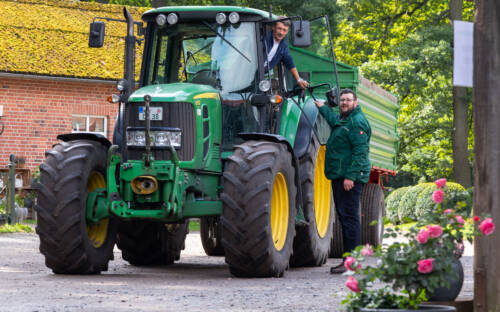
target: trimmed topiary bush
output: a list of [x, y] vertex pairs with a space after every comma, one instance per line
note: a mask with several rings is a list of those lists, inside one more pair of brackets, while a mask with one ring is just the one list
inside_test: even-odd
[[393, 224], [399, 224], [398, 209], [398, 207], [402, 197], [406, 192], [409, 188], [410, 187], [402, 187], [397, 189], [396, 189], [389, 194], [386, 198], [385, 203], [385, 215], [389, 221]]
[[[445, 189], [444, 188], [445, 196], [442, 204], [445, 209], [449, 208], [454, 210], [458, 213], [466, 215], [470, 215], [472, 207], [471, 197], [467, 190], [457, 183], [451, 182], [447, 182]], [[425, 214], [434, 212], [436, 205], [432, 199], [433, 192], [437, 189], [435, 185], [431, 183], [431, 185], [420, 192], [415, 206], [417, 217], [421, 217]]]
[[437, 189], [436, 185], [431, 183], [431, 184], [427, 185], [420, 193], [417, 199], [417, 201], [415, 205], [415, 209], [417, 217], [419, 218], [423, 215], [427, 213], [431, 212], [435, 209], [436, 205], [432, 199], [432, 195], [435, 190]]
[[417, 215], [415, 209], [416, 202], [419, 195], [421, 191], [425, 189], [429, 185], [433, 185], [433, 183], [423, 183], [410, 187], [407, 191], [402, 197], [398, 207], [398, 215], [400, 222], [405, 223], [409, 220], [413, 221], [417, 221]]

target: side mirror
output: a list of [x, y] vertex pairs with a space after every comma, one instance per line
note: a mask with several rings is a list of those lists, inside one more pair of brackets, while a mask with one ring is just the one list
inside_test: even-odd
[[337, 88], [331, 88], [330, 90], [326, 92], [326, 96], [328, 105], [334, 107], [338, 106], [338, 92]]
[[292, 21], [292, 32], [291, 37], [292, 45], [298, 47], [307, 47], [311, 45], [311, 43], [310, 26], [309, 21], [299, 20], [301, 21]]
[[105, 23], [103, 22], [93, 22], [90, 24], [89, 39], [89, 47], [94, 48], [98, 48], [102, 47], [104, 42], [105, 28]]

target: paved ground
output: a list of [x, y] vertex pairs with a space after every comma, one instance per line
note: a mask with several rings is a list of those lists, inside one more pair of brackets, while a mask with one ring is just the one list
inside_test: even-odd
[[[115, 260], [110, 263], [109, 271], [97, 276], [81, 276], [55, 275], [45, 267], [43, 257], [38, 251], [38, 237], [34, 234], [0, 234], [0, 311], [179, 311], [337, 311], [342, 309], [340, 302], [347, 292], [344, 286], [345, 277], [330, 275], [328, 271], [331, 265], [338, 263], [338, 259], [330, 259], [324, 267], [291, 269], [281, 278], [243, 279], [231, 277], [223, 258], [205, 256], [197, 233], [187, 235], [186, 249], [181, 256], [181, 261], [172, 266], [143, 268], [134, 267], [122, 260], [120, 251], [115, 249]], [[473, 293], [471, 248], [468, 246], [463, 260], [466, 278], [460, 298], [471, 299]]]

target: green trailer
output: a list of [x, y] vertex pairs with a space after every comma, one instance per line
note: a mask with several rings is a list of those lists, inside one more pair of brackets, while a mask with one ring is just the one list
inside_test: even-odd
[[[166, 7], [146, 11], [139, 23], [124, 9], [125, 21], [98, 17], [90, 24], [89, 47], [103, 47], [105, 22], [124, 22], [128, 25], [125, 40], [125, 78], [117, 82], [118, 93], [112, 97], [120, 108], [112, 142], [100, 135], [79, 133], [58, 135], [60, 142], [46, 153], [47, 157], [42, 165], [37, 210], [41, 252], [45, 255], [46, 265], [57, 274], [93, 274], [107, 270], [115, 244], [121, 249], [123, 258], [133, 265], [171, 264], [178, 260], [183, 249], [190, 218], [201, 218], [201, 241], [208, 255], [224, 256], [232, 275], [246, 277], [282, 276], [289, 266], [318, 266], [324, 264], [333, 247], [338, 248], [339, 236], [335, 234], [334, 207], [330, 182], [324, 175], [325, 145], [330, 129], [315, 107], [313, 97], [327, 99], [328, 105], [335, 106], [337, 90], [333, 66], [335, 62], [302, 49], [310, 46], [312, 21], [293, 20], [290, 35], [298, 69], [311, 80], [311, 86], [306, 92], [297, 87], [282, 65], [269, 69], [263, 63], [267, 48], [262, 39], [278, 17], [260, 10], [228, 6], [205, 7]], [[339, 63], [340, 86], [355, 88], [375, 131], [371, 154], [374, 167], [370, 186], [363, 196], [364, 238], [375, 244], [380, 243], [382, 229], [383, 197], [380, 177], [394, 172], [397, 141], [395, 118], [398, 106], [394, 98], [359, 78], [354, 68]], [[135, 49], [138, 42], [143, 42], [143, 57], [138, 85], [135, 78]], [[369, 226], [368, 220], [379, 220], [379, 226]], [[325, 16], [315, 20], [328, 24]]]

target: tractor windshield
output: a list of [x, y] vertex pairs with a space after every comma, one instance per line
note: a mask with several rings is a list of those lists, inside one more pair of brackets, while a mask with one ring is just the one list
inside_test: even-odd
[[218, 89], [223, 93], [240, 92], [254, 90], [255, 78], [258, 67], [255, 28], [254, 23], [241, 23], [237, 25], [225, 25], [209, 24], [205, 22], [201, 23], [177, 24], [160, 27], [155, 25], [154, 36], [150, 53], [150, 63], [148, 67], [145, 84], [163, 84], [177, 82], [187, 82], [210, 85]]

